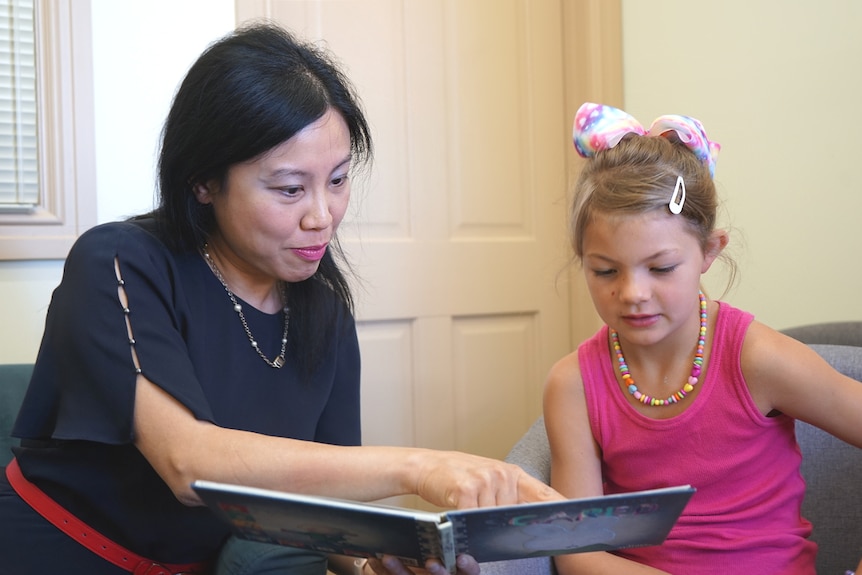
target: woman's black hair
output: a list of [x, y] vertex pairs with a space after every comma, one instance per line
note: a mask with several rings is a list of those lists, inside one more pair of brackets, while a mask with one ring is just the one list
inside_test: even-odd
[[[199, 203], [192, 191], [196, 183], [214, 183], [222, 190], [230, 166], [256, 158], [289, 139], [332, 109], [341, 115], [349, 129], [353, 166], [370, 164], [373, 151], [370, 130], [352, 85], [329, 54], [312, 44], [301, 41], [276, 24], [258, 22], [240, 28], [208, 47], [191, 67], [176, 93], [163, 129], [158, 168], [159, 204], [155, 211], [148, 215], [155, 218], [161, 238], [173, 250], [183, 252], [200, 250], [215, 229], [216, 224], [211, 206]], [[333, 239], [317, 271], [310, 279], [289, 285], [287, 302], [291, 309], [291, 327], [288, 345], [299, 352], [293, 356], [304, 364], [306, 374], [311, 374], [331, 333], [328, 318], [334, 317], [332, 292], [352, 311], [353, 303], [348, 283], [338, 263], [346, 264], [337, 239]]]

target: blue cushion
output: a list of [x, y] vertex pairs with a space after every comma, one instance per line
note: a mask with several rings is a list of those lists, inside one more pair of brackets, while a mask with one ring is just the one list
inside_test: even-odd
[[11, 439], [11, 431], [29, 383], [33, 369], [33, 364], [6, 364], [0, 366], [0, 466], [5, 466], [12, 459], [11, 446], [17, 444], [17, 440]]

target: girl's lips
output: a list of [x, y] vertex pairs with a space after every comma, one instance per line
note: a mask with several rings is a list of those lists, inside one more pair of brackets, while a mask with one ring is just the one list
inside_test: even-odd
[[648, 327], [656, 323], [659, 317], [658, 315], [630, 315], [628, 316], [623, 316], [622, 319], [628, 326], [639, 328]]
[[328, 244], [325, 244], [317, 246], [311, 246], [299, 248], [292, 248], [293, 253], [302, 259], [308, 261], [319, 261], [324, 256]]

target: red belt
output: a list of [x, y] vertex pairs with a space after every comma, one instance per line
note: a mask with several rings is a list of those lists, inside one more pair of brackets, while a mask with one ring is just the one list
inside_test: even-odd
[[179, 564], [158, 563], [138, 555], [107, 538], [84, 523], [57, 503], [23, 476], [15, 459], [6, 467], [6, 475], [10, 484], [21, 498], [43, 517], [71, 538], [109, 562], [136, 575], [166, 575], [201, 574], [206, 572], [209, 563]]

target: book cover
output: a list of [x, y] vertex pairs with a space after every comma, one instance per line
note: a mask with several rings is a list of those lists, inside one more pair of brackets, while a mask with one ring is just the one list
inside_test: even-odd
[[204, 502], [242, 538], [323, 552], [360, 557], [398, 556], [408, 566], [422, 566], [428, 558], [437, 558], [453, 572], [455, 557], [464, 552], [480, 562], [494, 561], [661, 544], [693, 494], [694, 488], [685, 486], [589, 498], [441, 512], [437, 513], [390, 506], [275, 491], [206, 481], [195, 481], [192, 486]]

